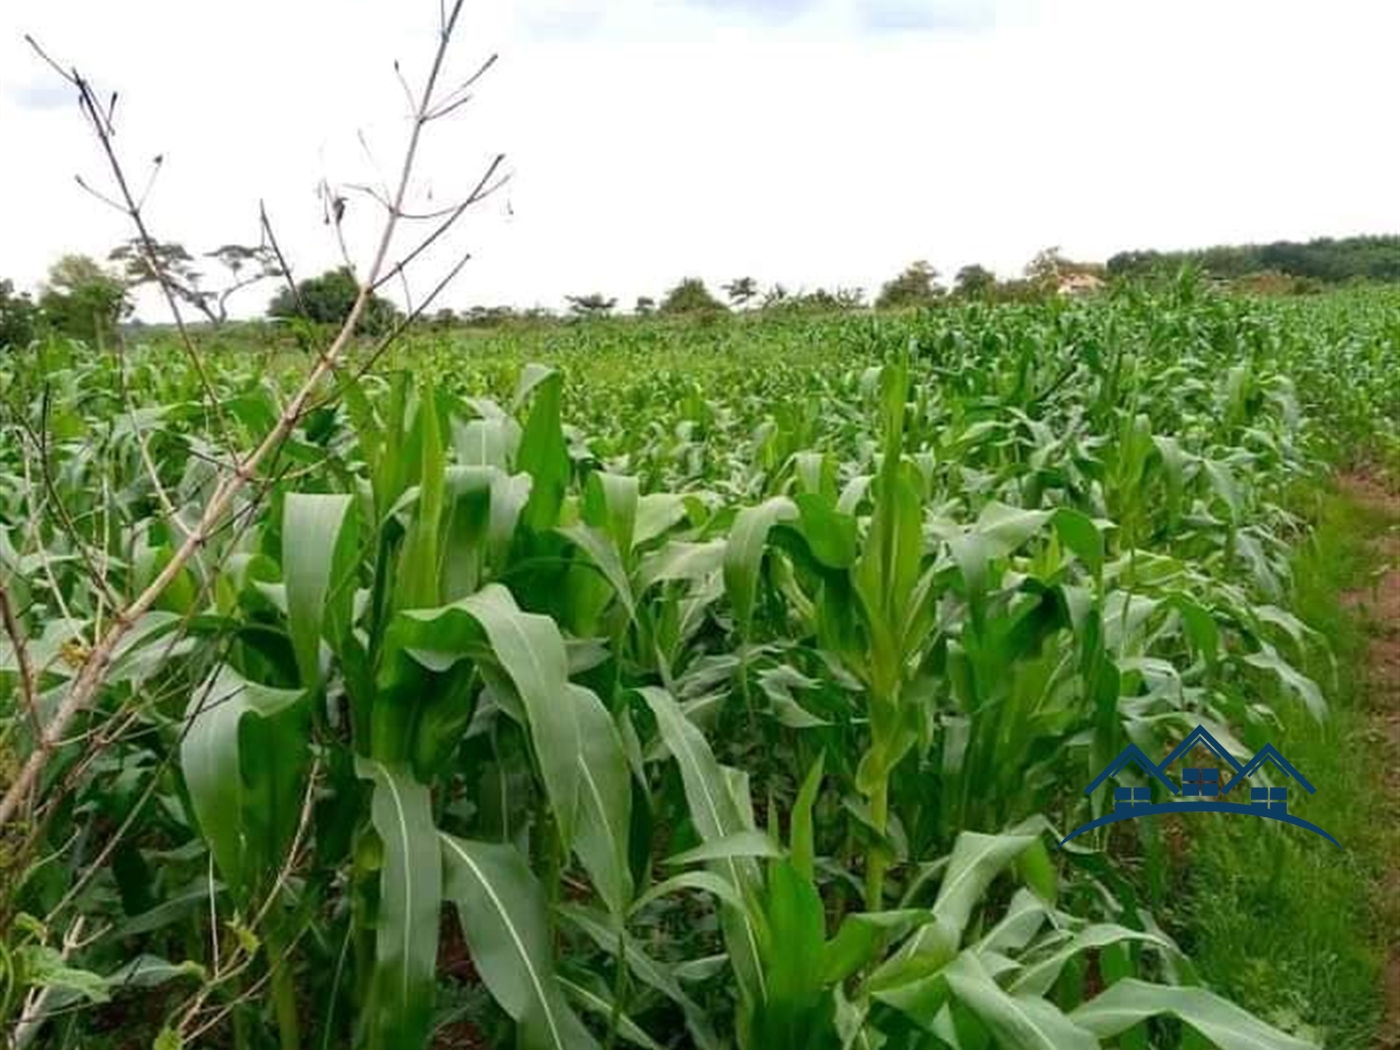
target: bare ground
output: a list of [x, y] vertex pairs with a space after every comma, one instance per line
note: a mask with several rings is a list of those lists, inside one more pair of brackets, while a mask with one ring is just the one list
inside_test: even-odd
[[[1382, 514], [1392, 526], [1374, 541], [1379, 567], [1367, 585], [1344, 596], [1344, 604], [1361, 617], [1368, 639], [1366, 678], [1372, 741], [1384, 751], [1381, 766], [1386, 770], [1387, 804], [1384, 814], [1393, 822], [1400, 822], [1400, 496], [1371, 475], [1353, 474], [1340, 479], [1343, 491], [1359, 503]], [[1400, 1049], [1400, 856], [1395, 856], [1379, 888], [1380, 913], [1391, 935], [1385, 979], [1386, 1003], [1385, 1021], [1377, 1043], [1377, 1050]]]

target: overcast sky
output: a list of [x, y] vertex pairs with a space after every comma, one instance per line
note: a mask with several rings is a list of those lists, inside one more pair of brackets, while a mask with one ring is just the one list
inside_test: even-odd
[[[426, 289], [458, 249], [474, 253], [443, 304], [560, 304], [564, 294], [602, 291], [628, 304], [694, 273], [713, 283], [744, 273], [792, 287], [857, 286], [870, 290], [911, 259], [927, 258], [947, 274], [974, 260], [1010, 275], [1044, 245], [1094, 260], [1131, 246], [1173, 247], [1400, 230], [1400, 3], [1395, 0], [522, 0], [470, 0], [450, 65], [462, 77], [493, 50], [502, 56], [469, 105], [431, 128], [417, 198], [439, 207], [470, 186], [495, 152], [506, 153], [511, 185], [470, 217], [414, 283]], [[437, 0], [243, 0], [229, 4], [166, 0], [0, 0], [0, 274], [32, 287], [61, 252], [105, 253], [128, 234], [123, 219], [75, 185], [75, 172], [105, 188], [107, 174], [66, 87], [23, 44], [26, 31], [105, 90], [120, 89], [118, 144], [137, 184], [155, 153], [166, 158], [148, 208], [154, 234], [198, 250], [257, 239], [257, 201], [265, 200], [298, 275], [314, 274], [339, 258], [314, 191], [318, 181], [380, 180], [396, 169], [406, 123], [393, 60], [417, 83], [431, 55]], [[361, 258], [375, 217], [368, 201], [353, 200], [347, 229]], [[269, 293], [254, 288], [237, 312], [259, 312]]]

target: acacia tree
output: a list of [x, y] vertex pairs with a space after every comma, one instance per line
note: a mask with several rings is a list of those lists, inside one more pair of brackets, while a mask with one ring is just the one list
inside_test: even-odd
[[617, 298], [609, 298], [600, 293], [590, 293], [585, 295], [565, 297], [569, 305], [571, 313], [578, 317], [585, 318], [598, 318], [608, 316], [616, 306]]
[[257, 282], [283, 276], [283, 270], [271, 246], [227, 244], [204, 254], [204, 258], [214, 259], [228, 274], [217, 288], [201, 288], [206, 275], [197, 268], [195, 259], [181, 244], [156, 242], [146, 243], [138, 234], [109, 253], [109, 261], [120, 264], [129, 289], [148, 284], [164, 285], [172, 294], [198, 311], [215, 327], [227, 322], [229, 299], [237, 292]]
[[744, 309], [748, 303], [758, 295], [758, 288], [757, 281], [751, 277], [745, 276], [737, 278], [721, 286], [733, 306], [737, 309]]

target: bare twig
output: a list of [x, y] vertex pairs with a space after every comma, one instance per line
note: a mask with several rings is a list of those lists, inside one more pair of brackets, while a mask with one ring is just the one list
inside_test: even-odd
[[222, 427], [222, 410], [200, 356], [187, 329], [179, 306], [175, 288], [159, 258], [154, 240], [147, 227], [141, 205], [133, 195], [113, 143], [114, 133], [113, 119], [117, 95], [114, 93], [105, 111], [99, 106], [90, 83], [75, 69], [65, 69], [46, 52], [31, 35], [26, 34], [25, 39], [39, 56], [43, 60], [79, 92], [80, 109], [85, 113], [107, 159], [114, 179], [119, 189], [124, 206], [116, 204], [86, 185], [79, 176], [79, 184], [125, 212], [137, 230], [147, 264], [157, 277], [174, 320], [183, 346], [201, 384], [210, 409]]
[[[248, 454], [238, 458], [235, 471], [219, 480], [198, 522], [149, 585], [125, 606], [116, 611], [110, 624], [87, 655], [77, 675], [40, 736], [39, 743], [0, 800], [0, 826], [10, 822], [36, 784], [47, 761], [47, 752], [66, 736], [70, 723], [91, 706], [106, 677], [119, 644], [220, 526], [238, 494], [256, 477], [260, 466], [278, 452], [313, 403], [314, 394], [350, 346], [356, 328], [383, 274], [408, 189], [422, 134], [433, 108], [437, 83], [464, 0], [455, 0], [447, 17], [420, 98], [401, 165], [396, 192], [366, 276], [344, 322], [327, 349], [312, 366], [270, 432]], [[118, 170], [107, 128], [94, 119], [102, 146]], [[63, 74], [91, 103], [91, 90], [77, 72]], [[152, 245], [137, 207], [132, 215], [149, 253]], [[178, 317], [178, 307], [167, 283], [163, 283], [171, 307]], [[95, 117], [99, 111], [90, 104], [89, 111]], [[207, 379], [201, 363], [198, 371]]]
[[9, 594], [2, 581], [0, 581], [0, 622], [9, 638], [18, 666], [20, 694], [27, 715], [31, 722], [36, 742], [43, 736], [37, 701], [37, 678], [30, 660], [26, 638], [13, 609]]

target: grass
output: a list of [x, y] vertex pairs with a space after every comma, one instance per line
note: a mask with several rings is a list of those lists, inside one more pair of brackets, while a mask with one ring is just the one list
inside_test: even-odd
[[[1383, 756], [1376, 748], [1366, 709], [1366, 635], [1363, 623], [1342, 602], [1346, 592], [1367, 586], [1377, 558], [1369, 542], [1391, 525], [1385, 515], [1332, 488], [1313, 493], [1313, 533], [1294, 559], [1294, 608], [1298, 616], [1326, 639], [1336, 660], [1336, 687], [1330, 691], [1331, 717], [1321, 727], [1295, 706], [1280, 705], [1281, 725], [1244, 735], [1252, 748], [1270, 738], [1319, 790], [1304, 803], [1306, 818], [1331, 832], [1346, 850], [1342, 855], [1320, 839], [1240, 821], [1202, 821], [1191, 830], [1189, 859], [1174, 875], [1180, 938], [1207, 983], [1273, 1023], [1336, 1048], [1370, 1048], [1382, 1014], [1386, 918], [1375, 888], [1400, 837], [1384, 816]], [[1332, 671], [1320, 657], [1313, 672], [1325, 682]]]

